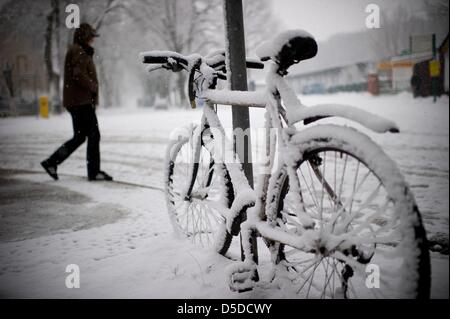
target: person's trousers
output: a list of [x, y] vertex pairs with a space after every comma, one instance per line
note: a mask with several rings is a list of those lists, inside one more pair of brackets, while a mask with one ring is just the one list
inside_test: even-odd
[[60, 147], [48, 158], [47, 162], [52, 165], [59, 165], [65, 160], [87, 139], [87, 165], [88, 177], [95, 177], [100, 170], [100, 150], [99, 146], [100, 140], [100, 135], [97, 118], [95, 112], [95, 108], [91, 105], [75, 106], [69, 110], [72, 118], [74, 134], [73, 138], [66, 142]]

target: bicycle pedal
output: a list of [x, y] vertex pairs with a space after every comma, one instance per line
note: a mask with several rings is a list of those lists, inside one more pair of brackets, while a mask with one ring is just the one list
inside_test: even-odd
[[231, 290], [237, 292], [241, 293], [243, 292], [250, 291], [254, 288], [256, 283], [259, 279], [258, 273], [256, 267], [250, 264], [244, 262], [240, 262], [230, 266], [229, 273], [229, 285]]

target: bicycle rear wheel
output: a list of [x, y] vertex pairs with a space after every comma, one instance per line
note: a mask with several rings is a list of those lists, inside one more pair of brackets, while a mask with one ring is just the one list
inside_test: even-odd
[[295, 236], [308, 234], [309, 244], [304, 249], [300, 250], [281, 243], [273, 243], [272, 249], [275, 271], [284, 287], [288, 286], [301, 297], [314, 298], [428, 298], [430, 291], [430, 263], [426, 236], [415, 200], [397, 167], [377, 145], [364, 135], [351, 129], [329, 125], [312, 127], [291, 139], [303, 156], [293, 159], [294, 166], [291, 171], [285, 167], [272, 176], [267, 210], [269, 223], [273, 226]]
[[[226, 219], [223, 212], [225, 208], [229, 208], [234, 198], [234, 191], [228, 174], [223, 166], [216, 165], [208, 149], [202, 144], [197, 164], [195, 160], [195, 144], [192, 138], [186, 138], [169, 145], [166, 161], [166, 200], [168, 212], [175, 231], [195, 243], [205, 247], [214, 247], [218, 253], [225, 255], [231, 243], [232, 237], [226, 230]], [[192, 165], [196, 166], [192, 175]]]

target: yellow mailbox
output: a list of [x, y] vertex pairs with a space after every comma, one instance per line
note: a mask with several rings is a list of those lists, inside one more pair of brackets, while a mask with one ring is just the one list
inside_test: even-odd
[[430, 76], [433, 77], [439, 77], [440, 75], [440, 61], [438, 60], [431, 60], [429, 63]]
[[49, 116], [49, 100], [48, 96], [40, 96], [39, 99], [39, 111], [40, 117], [44, 118], [48, 118]]

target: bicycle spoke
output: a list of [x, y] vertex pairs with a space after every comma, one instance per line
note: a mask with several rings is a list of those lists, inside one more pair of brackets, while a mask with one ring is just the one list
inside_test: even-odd
[[[355, 216], [365, 208], [371, 203], [378, 193], [382, 185], [379, 183], [378, 187], [377, 187], [361, 206], [358, 211], [354, 214]], [[338, 218], [342, 215], [343, 212], [345, 212], [345, 209], [352, 199], [351, 197], [343, 206], [336, 214], [332, 221], [332, 232], [333, 232]], [[344, 220], [344, 224], [345, 224], [349, 221], [348, 220]]]
[[[361, 206], [357, 213], [361, 212], [364, 208], [368, 207], [371, 202], [375, 199], [379, 192], [382, 186], [381, 182], [380, 181], [376, 189], [370, 194], [366, 200]], [[349, 223], [353, 220], [352, 219], [353, 216], [350, 216], [351, 218], [350, 220], [344, 221], [344, 223]]]
[[[337, 188], [337, 152], [334, 152], [334, 189], [336, 192]], [[334, 213], [336, 210], [337, 204], [338, 206], [337, 200], [336, 198], [333, 202], [334, 204], [334, 211], [333, 209]]]
[[[172, 170], [169, 179], [168, 200], [169, 198], [170, 211], [183, 234], [191, 240], [194, 244], [198, 244], [204, 246], [210, 246], [214, 241], [216, 232], [223, 226], [226, 217], [222, 216], [221, 207], [225, 207], [223, 198], [224, 190], [224, 180], [215, 171], [215, 166], [210, 153], [204, 146], [199, 146], [200, 148], [196, 149], [198, 143], [191, 138], [175, 151]], [[195, 178], [189, 198], [184, 198], [184, 194], [189, 186], [192, 178]], [[196, 175], [192, 176], [194, 167], [193, 164], [197, 165]]]
[[297, 271], [298, 270], [294, 267], [296, 271], [296, 273], [300, 276], [301, 276], [312, 267], [316, 264], [317, 264], [318, 260], [317, 256], [316, 258], [315, 256], [311, 261], [309, 265], [304, 267], [305, 268], [301, 269], [301, 272]]
[[324, 194], [324, 190], [325, 186], [324, 185], [324, 181], [326, 165], [326, 151], [324, 154], [323, 164], [321, 185], [322, 185], [321, 199], [320, 214], [320, 227], [322, 231], [323, 225], [323, 208]]
[[[295, 262], [295, 266], [296, 265], [304, 264], [305, 263], [310, 262], [315, 259], [317, 258], [315, 256], [308, 259], [304, 259], [300, 261]], [[294, 249], [288, 250], [290, 251], [285, 252], [285, 256], [286, 258], [289, 257], [294, 254], [298, 253], [298, 251]], [[287, 262], [291, 265], [293, 265], [294, 263], [290, 261], [285, 260], [285, 262]]]
[[[331, 273], [329, 277], [328, 274], [328, 270], [330, 265], [329, 264], [328, 258], [325, 258], [325, 260], [327, 263], [325, 270], [324, 287], [322, 294], [321, 293], [320, 298], [321, 300], [323, 296], [325, 298], [326, 293], [326, 289], [329, 282], [332, 274]], [[333, 269], [332, 272], [334, 271]]]
[[332, 293], [332, 299], [334, 299], [335, 295], [335, 277], [337, 270], [336, 263], [337, 261], [333, 259], [333, 276]]
[[[333, 280], [333, 285], [331, 286], [329, 286], [329, 284], [331, 280], [331, 278], [334, 278], [334, 273], [335, 273], [336, 269], [330, 265], [330, 263], [329, 258], [325, 258], [325, 259], [327, 263], [327, 268], [325, 272], [324, 288], [320, 298], [322, 298], [322, 295], [325, 299], [326, 295], [326, 288], [329, 287], [331, 292], [331, 297], [334, 298], [334, 279]], [[329, 276], [328, 274], [328, 269], [331, 268], [331, 272]]]
[[310, 195], [312, 200], [313, 200], [314, 204], [316, 207], [317, 209], [318, 207], [318, 202], [317, 204], [316, 199], [312, 192], [310, 188], [302, 171], [300, 169], [301, 176], [302, 174], [303, 179], [305, 182], [305, 184]]
[[384, 204], [378, 207], [380, 208], [372, 214], [368, 216], [366, 216], [365, 220], [351, 231], [350, 233], [351, 235], [355, 235], [359, 233], [362, 230], [367, 227], [372, 223], [375, 218], [379, 216], [386, 211], [387, 206], [389, 205], [390, 201], [389, 199], [386, 199]]
[[351, 216], [353, 205], [354, 197], [355, 195], [357, 182], [359, 170], [360, 163], [358, 160], [357, 165], [353, 186], [352, 194], [351, 197], [351, 201], [349, 209], [349, 213]]
[[[321, 260], [317, 261], [311, 266], [315, 266], [314, 267], [308, 276], [304, 281], [300, 288], [297, 290], [297, 294], [302, 290], [305, 285], [313, 275], [317, 266], [320, 262], [320, 261]], [[312, 267], [308, 267], [309, 270]]]
[[313, 192], [316, 206], [319, 210], [319, 199], [318, 201], [316, 190], [314, 186], [314, 182], [311, 171], [311, 166], [308, 160], [306, 163], [307, 169], [308, 167], [309, 176], [310, 176], [312, 192]]
[[341, 180], [339, 192], [338, 199], [338, 203], [342, 202], [341, 201], [341, 195], [342, 195], [344, 179], [347, 165], [348, 157], [348, 156], [349, 155], [345, 154], [344, 168], [343, 169]]

